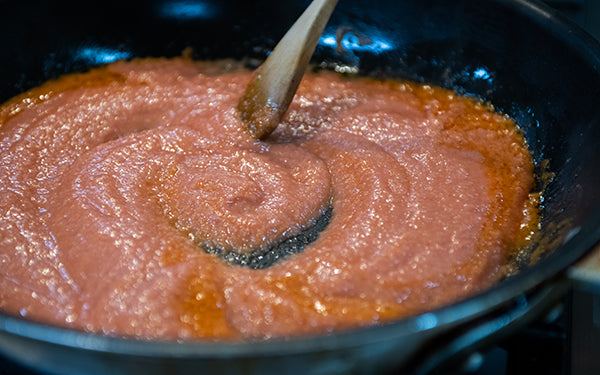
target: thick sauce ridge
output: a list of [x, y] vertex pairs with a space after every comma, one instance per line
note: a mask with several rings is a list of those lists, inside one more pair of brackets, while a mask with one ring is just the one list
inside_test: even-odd
[[[235, 107], [252, 73], [238, 70], [214, 75], [212, 66], [183, 59], [147, 59], [124, 62], [49, 82], [0, 106], [0, 309], [33, 320], [94, 332], [149, 338], [259, 339], [318, 333], [391, 321], [450, 303], [489, 287], [505, 274], [504, 264], [537, 225], [536, 208], [530, 194], [534, 185], [533, 163], [521, 133], [510, 118], [494, 112], [491, 107], [447, 90], [417, 83], [342, 78], [332, 73], [306, 74], [284, 121], [265, 143], [254, 140], [243, 128]], [[311, 226], [328, 207], [333, 207], [330, 222], [317, 239], [302, 250], [262, 270], [230, 264], [205, 249], [255, 254]]]

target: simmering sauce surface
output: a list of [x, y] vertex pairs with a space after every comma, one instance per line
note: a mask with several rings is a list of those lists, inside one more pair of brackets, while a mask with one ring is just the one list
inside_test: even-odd
[[[487, 106], [443, 89], [414, 83], [341, 78], [332, 73], [306, 74], [284, 122], [264, 143], [255, 140], [243, 129], [235, 106], [252, 74], [244, 70], [215, 74], [212, 66], [183, 59], [148, 59], [118, 63], [86, 73], [67, 76], [25, 93], [0, 107], [0, 308], [6, 312], [42, 322], [94, 332], [149, 338], [257, 339], [327, 332], [390, 321], [454, 302], [492, 285], [505, 273], [504, 263], [537, 224], [536, 210], [530, 196], [534, 181], [532, 159], [514, 122]], [[260, 252], [310, 226], [331, 206], [331, 219], [317, 239], [297, 254], [290, 255], [262, 270], [231, 264], [206, 249], [245, 254]]]

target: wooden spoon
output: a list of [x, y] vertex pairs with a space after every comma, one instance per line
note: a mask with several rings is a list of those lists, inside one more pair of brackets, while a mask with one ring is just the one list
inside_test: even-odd
[[276, 128], [291, 102], [325, 26], [338, 0], [314, 0], [283, 37], [266, 60], [256, 71], [244, 94], [237, 105], [242, 121], [252, 136], [257, 139], [264, 139]]

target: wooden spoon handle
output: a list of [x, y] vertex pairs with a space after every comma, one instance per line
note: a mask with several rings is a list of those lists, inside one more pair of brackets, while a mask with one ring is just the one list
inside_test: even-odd
[[264, 63], [257, 69], [238, 105], [241, 119], [251, 135], [257, 139], [264, 139], [276, 128], [291, 102], [325, 26], [338, 0], [314, 0], [283, 37]]

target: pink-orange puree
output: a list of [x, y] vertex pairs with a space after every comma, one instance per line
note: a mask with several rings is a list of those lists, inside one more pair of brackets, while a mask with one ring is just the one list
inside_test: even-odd
[[[530, 195], [534, 181], [532, 160], [521, 134], [512, 120], [495, 112], [488, 106], [439, 88], [415, 83], [342, 78], [332, 73], [306, 74], [284, 121], [266, 142], [254, 141], [243, 128], [235, 107], [252, 73], [240, 70], [214, 74], [211, 66], [182, 59], [150, 59], [115, 63], [107, 67], [51, 81], [0, 106], [0, 308], [5, 312], [42, 322], [86, 331], [149, 338], [259, 339], [326, 332], [390, 321], [456, 301], [492, 285], [504, 274], [504, 263], [538, 223]], [[333, 208], [331, 220], [318, 239], [301, 251], [261, 270], [234, 265], [202, 250], [203, 246], [244, 253], [265, 249], [311, 225], [330, 204]]]

